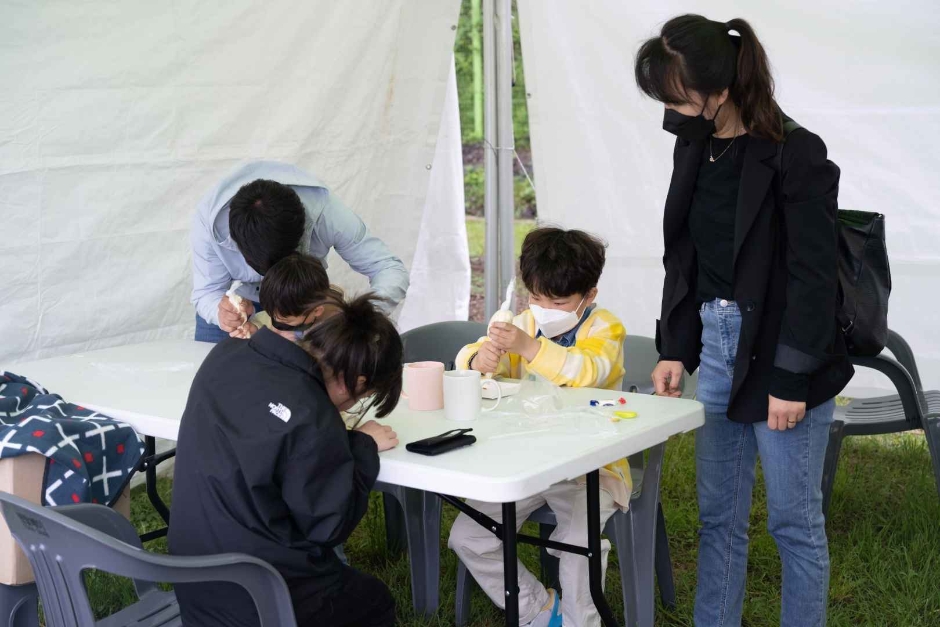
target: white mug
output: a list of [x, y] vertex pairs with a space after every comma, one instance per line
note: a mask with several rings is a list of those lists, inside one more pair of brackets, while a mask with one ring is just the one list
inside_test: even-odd
[[[497, 381], [490, 379], [482, 379], [480, 372], [473, 370], [455, 370], [444, 373], [443, 385], [445, 418], [454, 421], [471, 421], [476, 419], [482, 411], [491, 411], [497, 407], [501, 399], [501, 391]], [[482, 409], [482, 390], [488, 385], [495, 386], [497, 393], [496, 403], [491, 407]]]

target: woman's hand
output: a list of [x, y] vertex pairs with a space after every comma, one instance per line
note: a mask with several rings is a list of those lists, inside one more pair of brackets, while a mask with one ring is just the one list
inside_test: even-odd
[[652, 374], [652, 379], [654, 386], [656, 395], [677, 398], [682, 397], [682, 392], [680, 386], [684, 369], [682, 362], [678, 361], [664, 361], [659, 361]]
[[769, 401], [768, 424], [769, 429], [782, 431], [794, 428], [805, 417], [806, 411], [806, 402], [801, 402], [787, 401], [776, 398], [773, 396], [769, 396]]
[[391, 449], [399, 444], [396, 434], [390, 426], [380, 424], [374, 420], [370, 420], [359, 426], [356, 430], [366, 434], [374, 439], [380, 452]]

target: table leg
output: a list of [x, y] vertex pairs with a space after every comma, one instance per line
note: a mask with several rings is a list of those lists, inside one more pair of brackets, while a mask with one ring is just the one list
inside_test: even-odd
[[[169, 509], [160, 497], [157, 488], [157, 468], [158, 464], [170, 458], [175, 456], [175, 449], [158, 455], [156, 453], [155, 437], [145, 435], [145, 452], [142, 466], [145, 473], [147, 495], [153, 507], [167, 524], [169, 523]], [[142, 543], [167, 536], [168, 526], [140, 535]]]
[[588, 531], [588, 540], [589, 580], [591, 593], [594, 604], [604, 624], [608, 627], [614, 627], [617, 623], [604, 595], [602, 575], [603, 570], [602, 565], [599, 480], [599, 471], [594, 471], [586, 474]]
[[169, 523], [169, 510], [159, 495], [157, 488], [157, 469], [155, 445], [155, 438], [151, 436], [145, 436], [146, 489], [149, 500], [164, 522]]
[[504, 583], [506, 599], [505, 606], [505, 623], [507, 627], [518, 627], [519, 623], [517, 555], [516, 511], [514, 502], [510, 503], [503, 503], [502, 508], [503, 542], [504, 572]]

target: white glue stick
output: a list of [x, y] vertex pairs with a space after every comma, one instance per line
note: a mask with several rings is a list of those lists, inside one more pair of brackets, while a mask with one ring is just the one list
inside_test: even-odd
[[243, 325], [247, 320], [247, 314], [241, 310], [242, 297], [235, 292], [244, 284], [240, 280], [235, 280], [228, 291], [226, 292], [226, 296], [231, 304], [240, 312], [243, 320]]
[[[515, 277], [513, 277], [508, 285], [505, 298], [499, 310], [494, 313], [488, 324], [487, 333], [494, 323], [512, 323], [514, 319], [514, 314], [512, 310], [512, 304], [515, 286]], [[488, 379], [493, 378], [493, 373], [488, 373], [483, 376]]]

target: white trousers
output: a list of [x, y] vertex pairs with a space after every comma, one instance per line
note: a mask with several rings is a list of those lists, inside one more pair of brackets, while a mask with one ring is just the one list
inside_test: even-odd
[[[460, 514], [452, 527], [448, 544], [457, 554], [483, 590], [498, 607], [505, 608], [505, 591], [502, 544], [496, 536], [464, 514]], [[558, 483], [541, 494], [516, 502], [517, 531], [532, 512], [547, 503], [556, 515], [557, 525], [551, 537], [554, 541], [587, 547], [587, 518], [586, 487], [573, 481]], [[566, 627], [594, 627], [602, 624], [592, 601], [589, 584], [589, 558], [570, 553], [549, 550], [550, 554], [560, 558], [559, 577], [563, 591], [562, 604], [563, 621]], [[520, 562], [518, 566], [520, 626], [532, 621], [548, 601], [548, 594], [544, 586]], [[611, 515], [618, 509], [609, 493], [600, 489], [600, 519], [602, 530]], [[467, 504], [497, 521], [502, 522], [502, 505], [468, 500]], [[607, 560], [610, 547], [609, 540], [602, 540], [602, 574], [606, 575]]]

